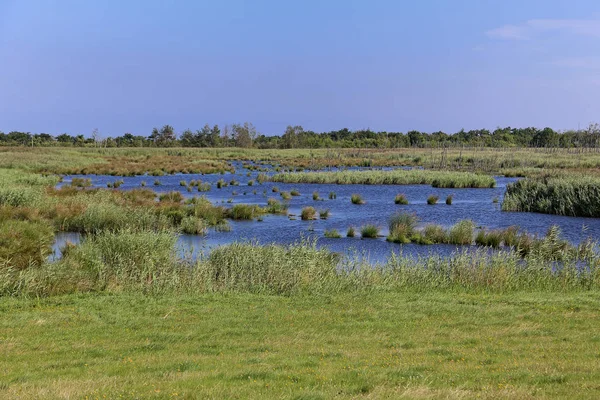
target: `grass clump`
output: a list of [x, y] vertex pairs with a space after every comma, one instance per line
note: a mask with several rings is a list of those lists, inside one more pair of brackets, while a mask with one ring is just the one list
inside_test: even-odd
[[379, 227], [373, 224], [367, 224], [361, 228], [361, 237], [364, 238], [377, 238], [379, 235]]
[[401, 205], [405, 205], [409, 204], [409, 203], [405, 195], [403, 194], [398, 194], [395, 196], [394, 203], [397, 204]]
[[194, 235], [205, 235], [207, 231], [207, 226], [205, 220], [191, 215], [183, 218], [180, 224], [180, 229], [182, 233]]
[[445, 202], [447, 206], [448, 205], [452, 205], [453, 199], [453, 195], [448, 195]]
[[396, 243], [410, 243], [411, 239], [415, 233], [415, 230], [418, 220], [415, 214], [401, 213], [395, 213], [390, 217], [388, 225], [389, 229], [389, 234], [387, 238], [388, 241]]
[[332, 191], [331, 191], [328, 196], [329, 199], [332, 200], [336, 199], [337, 197], [336, 193]]
[[298, 190], [294, 189], [290, 191], [291, 196], [300, 196], [300, 192]]
[[159, 195], [159, 201], [162, 202], [168, 202], [179, 203], [183, 201], [183, 196], [180, 192], [176, 191], [172, 191], [170, 192], [164, 193]]
[[314, 207], [308, 206], [309, 207], [304, 207], [301, 212], [301, 219], [304, 220], [314, 220], [316, 219], [316, 215], [317, 213]]
[[351, 203], [353, 204], [360, 205], [365, 204], [365, 202], [360, 194], [352, 194], [351, 197]]
[[280, 192], [280, 195], [283, 200], [291, 200], [292, 196], [291, 195], [289, 192], [283, 191], [285, 192]]
[[153, 184], [155, 185], [153, 186], [160, 186], [161, 184], [160, 180], [156, 179]]
[[434, 205], [438, 203], [439, 197], [435, 195], [430, 195], [427, 199], [427, 204], [430, 205]]
[[329, 209], [322, 209], [324, 210], [319, 210], [319, 218], [322, 219], [327, 219], [329, 217], [330, 213]]
[[356, 236], [356, 232], [355, 228], [351, 226], [347, 230], [346, 236], [352, 238]]
[[43, 264], [46, 259], [51, 253], [51, 248], [54, 238], [54, 233], [52, 227], [46, 223], [16, 220], [0, 221], [0, 265], [4, 263], [7, 266], [19, 270], [27, 268], [31, 266], [39, 266]]
[[279, 188], [277, 186], [273, 186], [272, 191], [273, 193], [277, 193], [279, 192]]
[[473, 221], [469, 220], [460, 221], [450, 228], [447, 238], [449, 244], [462, 245], [468, 245], [472, 243], [473, 239], [473, 232], [475, 225]]
[[237, 204], [230, 208], [227, 212], [227, 216], [232, 219], [237, 220], [251, 220], [263, 214], [264, 214], [264, 210], [257, 205]]
[[320, 199], [319, 194], [317, 191], [315, 191], [312, 193], [312, 197], [314, 201], [318, 201]]
[[332, 229], [330, 230], [325, 230], [324, 235], [327, 238], [341, 238], [341, 236], [337, 229]]
[[266, 212], [272, 214], [286, 214], [288, 209], [287, 205], [286, 205], [282, 203], [278, 200], [274, 198], [268, 198], [267, 203]]
[[92, 185], [91, 179], [89, 178], [73, 177], [70, 184], [73, 187], [78, 187], [82, 188], [91, 187]]

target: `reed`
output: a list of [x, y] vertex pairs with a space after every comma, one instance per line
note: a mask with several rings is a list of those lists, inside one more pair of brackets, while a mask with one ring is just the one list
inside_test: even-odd
[[502, 205], [502, 211], [534, 212], [570, 216], [593, 217], [600, 217], [600, 178], [585, 176], [569, 176], [567, 177], [546, 177], [534, 179], [524, 179], [508, 185], [506, 191]]
[[367, 224], [361, 228], [361, 237], [364, 238], [377, 238], [379, 235], [379, 227], [373, 224]]
[[347, 230], [346, 236], [352, 238], [356, 236], [356, 232], [355, 228], [351, 226]]
[[329, 230], [325, 230], [324, 235], [327, 238], [341, 238], [341, 236], [337, 229], [331, 229]]
[[450, 228], [447, 238], [449, 244], [462, 245], [470, 245], [473, 241], [473, 232], [475, 225], [472, 220], [464, 220], [460, 221]]
[[312, 195], [312, 197], [314, 201], [318, 201], [320, 199], [319, 194], [317, 191], [314, 191]]
[[360, 205], [365, 204], [365, 202], [360, 194], [352, 194], [351, 197], [351, 203], [356, 205]]
[[430, 205], [434, 205], [438, 203], [439, 197], [436, 195], [430, 195], [427, 199], [427, 204]]
[[388, 225], [389, 229], [389, 234], [387, 238], [388, 241], [396, 243], [410, 243], [411, 239], [415, 235], [415, 230], [418, 220], [415, 214], [411, 214], [399, 212], [394, 214], [390, 217]]
[[269, 198], [267, 201], [266, 213], [277, 214], [286, 214], [288, 209], [287, 205], [284, 204], [274, 198]]
[[397, 204], [401, 205], [405, 205], [409, 204], [409, 203], [405, 195], [403, 194], [398, 194], [395, 196], [394, 203]]
[[179, 203], [184, 200], [183, 199], [183, 195], [178, 191], [169, 191], [171, 192], [164, 193], [159, 195], [159, 201], [162, 202], [168, 202]]
[[317, 213], [314, 207], [307, 206], [309, 207], [304, 207], [301, 212], [301, 219], [304, 220], [314, 220], [316, 219], [316, 215]]
[[331, 191], [328, 196], [329, 199], [332, 200], [336, 199], [337, 197], [336, 193], [332, 191]]
[[321, 209], [323, 210], [319, 210], [319, 215], [320, 219], [327, 219], [330, 215], [330, 210], [328, 209]]
[[251, 220], [263, 214], [264, 214], [264, 210], [260, 207], [256, 205], [237, 204], [230, 208], [227, 212], [227, 216], [232, 219], [237, 220]]
[[447, 206], [448, 205], [452, 205], [453, 199], [453, 195], [448, 195], [445, 202]]
[[399, 170], [385, 171], [374, 170], [364, 171], [307, 172], [295, 173], [277, 174], [271, 177], [271, 181], [289, 183], [347, 184], [364, 184], [401, 185], [428, 184], [434, 187], [445, 188], [490, 188], [495, 187], [496, 182], [492, 176], [486, 175], [482, 175], [466, 172], [423, 170], [416, 169], [410, 170]]

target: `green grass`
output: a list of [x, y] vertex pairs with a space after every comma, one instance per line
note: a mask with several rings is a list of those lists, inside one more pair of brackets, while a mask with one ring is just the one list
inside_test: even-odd
[[406, 205], [410, 203], [404, 194], [398, 194], [395, 196], [394, 203], [397, 204], [402, 205]]
[[331, 229], [329, 230], [325, 230], [324, 235], [327, 238], [341, 238], [341, 235], [337, 229]]
[[452, 205], [453, 199], [453, 195], [448, 195], [445, 201], [446, 205]]
[[430, 195], [427, 199], [427, 204], [430, 205], [434, 205], [438, 203], [439, 197], [436, 195]]
[[412, 237], [413, 237], [418, 220], [415, 214], [401, 213], [400, 212], [394, 214], [390, 217], [388, 225], [389, 229], [389, 234], [387, 238], [388, 241], [398, 243], [410, 243]]
[[312, 195], [313, 200], [318, 201], [320, 199], [318, 191], [314, 191]]
[[360, 194], [352, 194], [351, 197], [351, 203], [356, 205], [360, 205], [365, 204], [365, 202]]
[[356, 236], [356, 232], [355, 228], [351, 226], [347, 230], [346, 236], [352, 238]]
[[508, 185], [502, 205], [503, 211], [535, 212], [570, 216], [593, 217], [600, 217], [600, 177], [575, 176], [553, 178], [547, 177], [536, 179], [524, 179]]
[[435, 290], [427, 292], [376, 292], [327, 296], [278, 296], [236, 293], [227, 294], [148, 296], [138, 294], [74, 295], [40, 299], [0, 299], [1, 359], [0, 398], [278, 398], [315, 399], [340, 398], [570, 398], [596, 398], [600, 396], [598, 360], [599, 293], [593, 292], [568, 294], [554, 293], [469, 294]]
[[283, 204], [278, 200], [274, 198], [268, 198], [267, 203], [266, 212], [273, 214], [286, 214], [288, 209], [287, 205]]
[[323, 210], [319, 210], [319, 218], [322, 219], [327, 219], [330, 215], [330, 210], [328, 209], [321, 209]]
[[397, 185], [428, 184], [434, 187], [447, 188], [488, 188], [495, 187], [495, 181], [493, 177], [488, 175], [482, 175], [466, 172], [457, 172], [413, 169], [414, 170], [403, 170], [381, 171], [377, 170], [363, 171], [308, 172], [296, 173], [277, 174], [271, 177], [273, 182], [300, 183], [341, 184], [392, 184]]
[[361, 237], [364, 238], [377, 238], [379, 234], [379, 227], [373, 224], [368, 224], [362, 227], [361, 228]]
[[317, 211], [314, 207], [308, 206], [309, 207], [304, 207], [301, 212], [301, 219], [304, 220], [315, 220], [316, 218]]
[[331, 191], [328, 196], [329, 199], [332, 200], [336, 199], [337, 197], [336, 193], [332, 191]]
[[227, 216], [232, 219], [237, 220], [252, 220], [265, 213], [264, 211], [259, 205], [236, 204], [231, 208], [227, 210]]

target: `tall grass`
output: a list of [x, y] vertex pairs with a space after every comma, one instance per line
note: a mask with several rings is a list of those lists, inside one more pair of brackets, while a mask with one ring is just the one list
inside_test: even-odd
[[466, 172], [458, 172], [412, 169], [414, 170], [402, 170], [385, 171], [376, 170], [364, 171], [307, 172], [297, 173], [276, 174], [270, 178], [274, 182], [297, 183], [342, 184], [390, 184], [397, 185], [428, 184], [434, 187], [447, 188], [490, 188], [495, 187], [496, 182], [492, 176], [482, 175]]
[[502, 210], [507, 211], [535, 212], [560, 215], [590, 217], [600, 217], [600, 178], [577, 176], [552, 178], [548, 177], [536, 179], [524, 179], [508, 185], [506, 191], [502, 205]]
[[232, 219], [237, 220], [251, 220], [259, 216], [264, 214], [264, 210], [260, 206], [256, 205], [237, 204], [227, 211], [227, 216]]
[[53, 229], [47, 223], [15, 220], [7, 220], [5, 221], [0, 221], [0, 262], [15, 269], [24, 269], [33, 266], [39, 266], [43, 264], [46, 258], [51, 252], [51, 247], [54, 237]]
[[361, 228], [361, 237], [364, 238], [377, 238], [379, 235], [379, 227], [376, 225], [372, 224], [368, 224], [362, 227]]
[[365, 204], [365, 202], [360, 194], [352, 194], [351, 197], [351, 203], [353, 204], [360, 205]]
[[415, 214], [401, 213], [394, 213], [389, 220], [389, 234], [386, 240], [397, 243], [410, 243], [412, 236], [414, 235], [417, 222], [417, 218]]
[[314, 207], [307, 206], [309, 207], [304, 207], [301, 212], [301, 219], [304, 220], [312, 220], [316, 219], [316, 213], [317, 213]]
[[434, 205], [438, 203], [439, 197], [436, 195], [430, 195], [427, 199], [427, 204], [430, 205]]
[[394, 203], [397, 204], [401, 205], [405, 205], [409, 204], [408, 200], [404, 194], [398, 194], [395, 196]]

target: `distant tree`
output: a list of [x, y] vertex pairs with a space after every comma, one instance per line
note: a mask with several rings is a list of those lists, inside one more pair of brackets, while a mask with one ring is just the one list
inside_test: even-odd
[[294, 126], [288, 125], [282, 137], [282, 144], [284, 148], [295, 148], [299, 147], [300, 138], [304, 131], [303, 126]]
[[196, 144], [196, 138], [194, 134], [190, 129], [187, 129], [181, 134], [180, 139], [181, 145], [184, 147], [194, 147]]
[[173, 144], [176, 139], [176, 135], [173, 127], [169, 125], [164, 125], [160, 130], [153, 128], [152, 132], [149, 138], [156, 146], [168, 146]]
[[218, 147], [221, 145], [220, 130], [218, 125], [214, 125], [210, 132], [210, 146], [213, 147]]
[[257, 132], [255, 127], [249, 122], [244, 122], [244, 124], [234, 124], [232, 127], [233, 134], [233, 138], [237, 147], [249, 148], [252, 147], [253, 142], [257, 136]]

